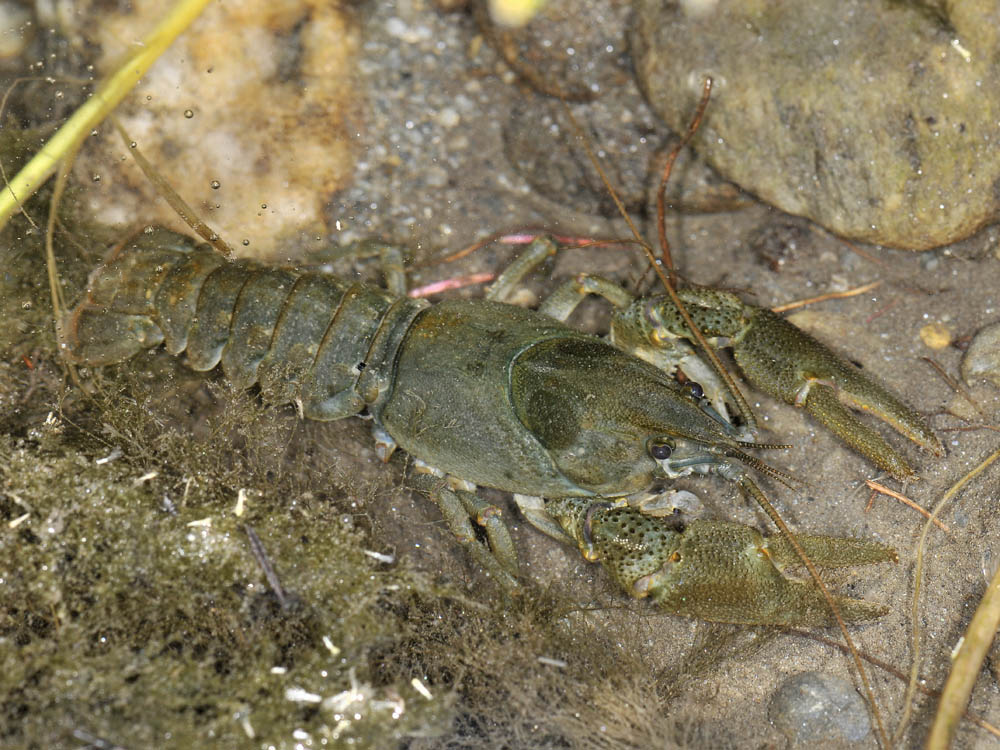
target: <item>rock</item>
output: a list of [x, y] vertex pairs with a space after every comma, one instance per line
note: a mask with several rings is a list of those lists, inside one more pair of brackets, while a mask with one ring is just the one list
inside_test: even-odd
[[696, 106], [705, 76], [713, 76], [715, 86], [704, 122], [694, 141], [695, 148], [725, 177], [785, 211], [808, 218], [849, 239], [909, 249], [925, 249], [963, 239], [994, 218], [1000, 199], [1000, 160], [995, 123], [1000, 119], [1000, 85], [996, 70], [1000, 31], [1000, 9], [985, 0], [947, 6], [885, 1], [775, 4], [721, 0], [704, 4], [638, 0], [633, 45], [637, 73], [654, 109], [677, 131], [683, 131]]
[[1000, 388], [1000, 323], [993, 323], [982, 328], [975, 334], [966, 351], [961, 364], [961, 374], [964, 381], [971, 385], [977, 380], [985, 379]]
[[[289, 244], [326, 232], [325, 207], [332, 193], [349, 183], [355, 167], [354, 147], [362, 118], [353, 70], [360, 34], [351, 14], [336, 5], [315, 0], [248, 0], [240, 3], [212, 4], [152, 67], [115, 114], [140, 151], [215, 231], [244, 254], [261, 258], [284, 257]], [[181, 231], [188, 230], [139, 169], [113, 126], [102, 125], [83, 151], [75, 169], [92, 180], [86, 195], [87, 209], [97, 222], [132, 229], [138, 215], [143, 222], [164, 224]], [[102, 77], [112, 69], [163, 13], [162, 3], [144, 0], [119, 7], [87, 4], [65, 18], [77, 25], [62, 32], [103, 53], [97, 68]]]
[[819, 672], [806, 672], [795, 675], [784, 682], [772, 697], [769, 714], [772, 724], [788, 738], [792, 748], [841, 746], [862, 741], [869, 733], [871, 726], [865, 702], [849, 682], [839, 677]]

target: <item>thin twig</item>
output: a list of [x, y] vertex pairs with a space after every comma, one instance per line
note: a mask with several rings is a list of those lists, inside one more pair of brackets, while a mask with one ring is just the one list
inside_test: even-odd
[[[884, 486], [872, 480], [866, 480], [866, 485], [876, 493], [882, 494], [891, 497], [916, 510], [930, 520], [931, 514], [925, 509], [912, 500], [903, 495]], [[946, 532], [950, 532], [949, 526], [934, 517], [933, 521], [939, 528]]]
[[867, 514], [872, 508], [877, 495], [875, 491], [871, 492], [864, 512]]
[[[972, 424], [961, 427], [941, 428], [938, 429], [939, 432], [969, 432], [981, 430], [988, 430], [996, 432], [1000, 432], [1000, 427], [994, 425], [984, 424]], [[945, 412], [953, 416], [958, 416], [949, 412]]]
[[772, 312], [779, 313], [817, 303], [835, 299], [847, 298], [863, 294], [872, 290], [880, 286], [883, 282], [880, 279], [862, 286], [851, 289], [838, 292], [832, 292], [817, 296], [787, 303], [771, 308]]
[[867, 252], [862, 250], [851, 242], [843, 238], [836, 235], [831, 235], [849, 248], [853, 252], [859, 256], [889, 271], [890, 267], [889, 264], [882, 260]]
[[244, 524], [243, 528], [248, 537], [251, 552], [256, 561], [264, 574], [282, 609], [287, 610], [290, 605], [289, 599], [282, 585], [275, 569], [268, 556], [261, 540], [250, 524]]
[[885, 314], [894, 307], [898, 305], [901, 299], [897, 298], [889, 303], [867, 317], [864, 322], [868, 325], [878, 318]]

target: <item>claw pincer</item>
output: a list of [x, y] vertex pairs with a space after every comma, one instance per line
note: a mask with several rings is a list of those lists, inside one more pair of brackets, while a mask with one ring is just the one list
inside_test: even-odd
[[[850, 446], [896, 478], [910, 478], [914, 473], [907, 461], [874, 430], [854, 416], [847, 407], [870, 412], [922, 447], [938, 455], [943, 452], [942, 445], [919, 414], [894, 394], [811, 336], [769, 310], [744, 303], [734, 294], [720, 290], [688, 288], [677, 293], [702, 333], [732, 347], [734, 358], [749, 382], [775, 398], [805, 409]], [[643, 311], [647, 336], [660, 340], [690, 335], [675, 305], [665, 296], [636, 301]]]
[[[667, 519], [651, 518], [633, 509], [574, 497], [547, 502], [546, 511], [557, 519], [588, 560], [600, 561], [622, 588], [638, 599], [647, 597], [667, 612], [713, 621], [760, 625], [805, 626], [827, 626], [836, 624], [827, 601], [813, 581], [789, 579], [782, 570], [800, 564], [795, 551], [782, 535], [765, 537], [750, 527], [727, 521], [696, 520], [684, 525]], [[839, 567], [897, 561], [894, 549], [874, 541], [820, 536], [796, 535], [797, 540], [819, 567]], [[886, 614], [887, 608], [866, 601], [838, 596], [836, 601], [846, 622], [873, 619]]]

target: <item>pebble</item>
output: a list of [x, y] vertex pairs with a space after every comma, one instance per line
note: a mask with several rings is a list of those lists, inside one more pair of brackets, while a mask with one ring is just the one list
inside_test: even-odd
[[842, 746], [846, 743], [857, 743], [867, 737], [871, 730], [870, 720], [865, 702], [849, 682], [840, 677], [820, 672], [805, 672], [794, 675], [783, 683], [773, 695], [769, 709], [769, 717], [773, 725], [786, 736], [792, 748], [835, 745]]
[[922, 259], [921, 264], [924, 270], [933, 272], [937, 270], [940, 265], [940, 258], [937, 254], [929, 253]]
[[971, 384], [980, 379], [985, 379], [1000, 388], [1000, 323], [993, 323], [979, 330], [973, 338], [963, 358], [961, 365], [961, 374], [966, 383]]
[[425, 181], [427, 186], [434, 188], [443, 188], [448, 184], [449, 178], [449, 172], [444, 168], [435, 165], [427, 169], [424, 176]]
[[922, 327], [919, 332], [920, 338], [924, 345], [935, 351], [945, 349], [950, 345], [952, 340], [951, 333], [947, 327], [941, 323], [931, 323]]
[[460, 124], [461, 118], [458, 112], [454, 109], [449, 107], [441, 110], [437, 115], [436, 119], [438, 124], [445, 128], [453, 128]]

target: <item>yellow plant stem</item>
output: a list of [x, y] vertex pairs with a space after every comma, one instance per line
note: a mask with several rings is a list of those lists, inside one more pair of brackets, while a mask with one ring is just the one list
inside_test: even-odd
[[976, 679], [979, 674], [987, 651], [990, 647], [1000, 625], [1000, 568], [997, 569], [967, 629], [942, 693], [937, 712], [926, 745], [927, 750], [936, 750], [949, 747], [958, 723], [969, 700]]
[[913, 710], [913, 701], [917, 686], [920, 663], [920, 618], [919, 607], [922, 584], [926, 540], [933, 520], [937, 518], [948, 503], [970, 482], [1000, 458], [1000, 449], [997, 449], [973, 469], [947, 490], [931, 512], [931, 517], [924, 523], [921, 535], [916, 547], [916, 560], [914, 574], [914, 584], [911, 611], [912, 639], [912, 661], [909, 681], [903, 703], [903, 713], [893, 737], [893, 745], [899, 744], [908, 725]]
[[118, 105], [165, 50], [198, 16], [211, 0], [178, 0], [152, 32], [143, 39], [125, 61], [65, 123], [0, 193], [0, 229], [4, 226], [11, 216], [55, 171], [62, 160], [76, 149], [76, 145]]

